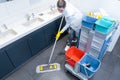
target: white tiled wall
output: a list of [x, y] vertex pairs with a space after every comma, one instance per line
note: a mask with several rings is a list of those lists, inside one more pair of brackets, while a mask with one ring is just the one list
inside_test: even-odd
[[120, 9], [119, 11], [120, 5], [120, 0], [101, 0], [102, 4], [101, 2], [102, 5], [100, 6], [105, 9], [106, 12], [110, 14], [110, 16], [111, 16], [119, 20], [120, 20]]
[[111, 16], [118, 19], [119, 21], [120, 19], [120, 9], [119, 11], [120, 5], [120, 0], [70, 0], [70, 2], [80, 10], [85, 13], [92, 10], [99, 8], [102, 8]]
[[102, 0], [70, 0], [71, 3], [82, 12], [85, 13], [86, 13], [92, 10], [99, 8], [100, 4], [98, 3]]

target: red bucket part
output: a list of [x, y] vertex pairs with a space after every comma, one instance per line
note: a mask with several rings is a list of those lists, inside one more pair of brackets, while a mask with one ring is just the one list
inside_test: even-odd
[[73, 67], [74, 67], [76, 62], [80, 61], [80, 60], [84, 55], [85, 53], [81, 50], [77, 48], [74, 46], [73, 46], [67, 50], [65, 56], [66, 54], [66, 59], [67, 63]]

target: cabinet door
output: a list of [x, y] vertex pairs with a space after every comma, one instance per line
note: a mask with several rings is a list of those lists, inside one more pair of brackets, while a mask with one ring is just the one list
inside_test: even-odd
[[40, 51], [46, 47], [46, 43], [45, 39], [44, 28], [42, 28], [34, 32], [30, 35], [29, 41], [30, 49], [31, 47], [32, 56], [36, 54]]
[[[63, 18], [60, 18], [56, 20], [57, 26], [58, 28], [60, 26], [61, 20]], [[61, 28], [63, 28], [64, 27], [66, 23], [65, 19], [64, 17]]]
[[5, 52], [2, 52], [1, 50], [0, 55], [0, 80], [1, 80], [2, 76], [3, 77], [7, 74], [14, 69], [14, 66], [13, 66]]
[[45, 39], [47, 40], [46, 45], [48, 45], [52, 43], [55, 39], [55, 36], [57, 33], [58, 28], [56, 24], [56, 21], [52, 22], [47, 25], [43, 27], [45, 27], [45, 34], [46, 38]]
[[6, 51], [7, 53], [14, 65], [16, 67], [20, 65], [31, 57], [31, 54], [30, 49], [28, 45], [27, 39], [21, 39], [17, 41], [7, 47]]

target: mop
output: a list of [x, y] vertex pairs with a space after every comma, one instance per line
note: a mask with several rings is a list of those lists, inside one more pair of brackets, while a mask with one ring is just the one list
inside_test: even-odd
[[[45, 64], [39, 65], [36, 67], [36, 73], [42, 73], [47, 72], [56, 71], [60, 70], [60, 64], [58, 63], [51, 63], [51, 60], [56, 46], [57, 40], [56, 38], [53, 46], [52, 51], [50, 55], [50, 57], [48, 63], [49, 64]], [[59, 32], [61, 28], [64, 17], [65, 16], [63, 16], [60, 23], [58, 31]]]

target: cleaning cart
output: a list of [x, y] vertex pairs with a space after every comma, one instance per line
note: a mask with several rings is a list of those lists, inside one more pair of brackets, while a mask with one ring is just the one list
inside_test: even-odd
[[[115, 20], [109, 17], [102, 17], [101, 19], [97, 20], [93, 18], [86, 16], [87, 17], [83, 17], [81, 31], [80, 35], [79, 35], [80, 37], [78, 49], [76, 48], [72, 48], [74, 47], [69, 48], [67, 52], [66, 53], [66, 60], [65, 69], [70, 72], [74, 75], [80, 79], [84, 80], [88, 80], [90, 78], [97, 72], [100, 67], [101, 63], [100, 61], [103, 57], [111, 40], [112, 36], [117, 28], [118, 24]], [[70, 62], [71, 64], [73, 59], [74, 60], [75, 58], [74, 65], [71, 65]], [[84, 55], [80, 57], [78, 55], [82, 55], [83, 54], [82, 51], [84, 51]], [[70, 57], [68, 60], [68, 54]], [[71, 57], [70, 55], [71, 53], [72, 55]], [[77, 54], [77, 57], [76, 55]]]
[[[83, 16], [82, 25], [83, 26], [87, 26], [85, 27], [81, 27], [81, 35], [79, 35], [80, 37], [79, 44], [78, 48], [77, 48], [73, 46], [66, 51], [66, 60], [65, 69], [70, 72], [74, 75], [80, 79], [85, 80], [87, 80], [92, 77], [95, 73], [100, 67], [101, 63], [98, 59], [93, 57], [88, 53], [90, 48], [90, 46], [94, 32], [92, 31], [94, 28], [95, 23], [97, 19], [87, 16], [85, 16], [84, 18]], [[84, 46], [81, 45], [83, 44]]]

